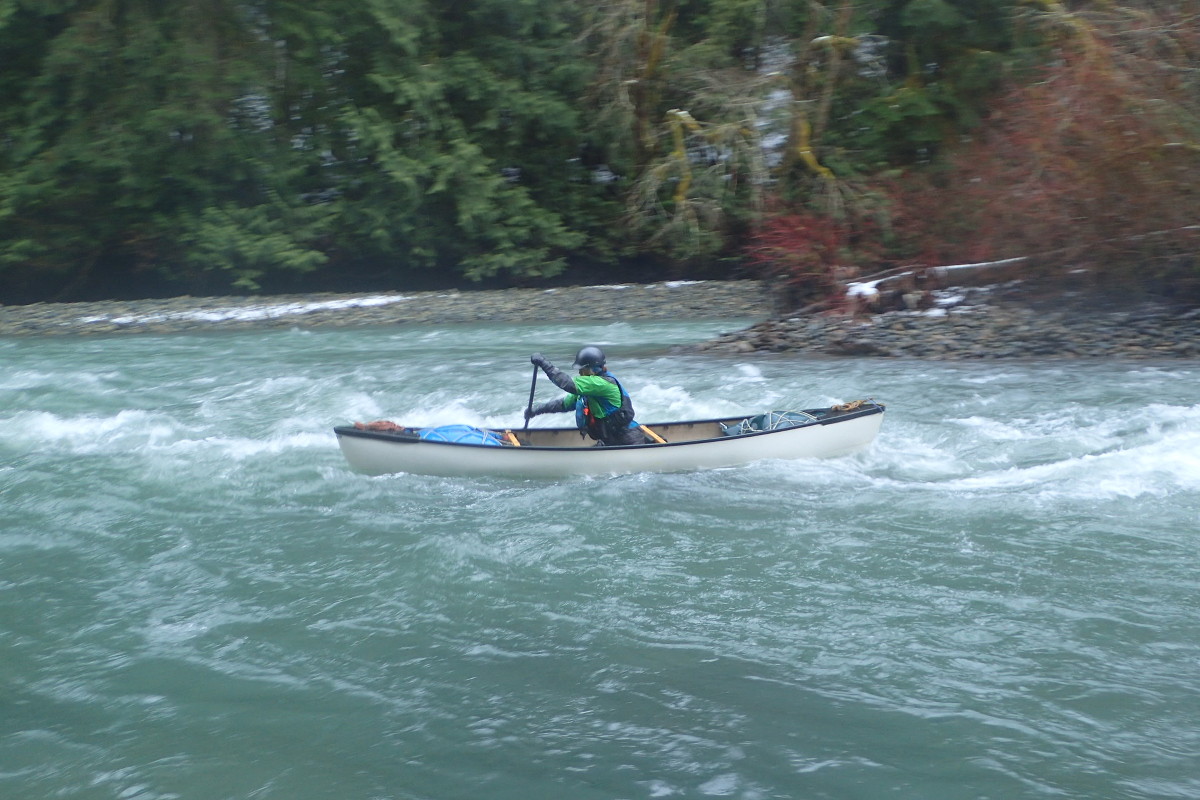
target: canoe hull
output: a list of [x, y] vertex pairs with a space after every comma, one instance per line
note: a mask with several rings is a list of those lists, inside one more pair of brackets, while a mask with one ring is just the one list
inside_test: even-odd
[[833, 413], [831, 409], [817, 409], [810, 413], [823, 415], [801, 426], [734, 436], [718, 435], [722, 424], [736, 424], [741, 418], [656, 424], [648, 426], [665, 437], [668, 443], [618, 447], [590, 447], [574, 429], [534, 429], [518, 432], [525, 446], [493, 446], [426, 441], [416, 437], [366, 431], [346, 426], [334, 428], [342, 451], [352, 469], [372, 476], [400, 472], [441, 476], [503, 476], [527, 478], [554, 478], [583, 475], [614, 475], [643, 472], [675, 472], [730, 467], [767, 459], [832, 458], [854, 453], [869, 447], [881, 428], [884, 407], [872, 404], [848, 413]]

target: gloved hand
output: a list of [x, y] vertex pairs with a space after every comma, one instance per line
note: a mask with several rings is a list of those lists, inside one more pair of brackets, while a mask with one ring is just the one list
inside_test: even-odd
[[562, 402], [558, 400], [553, 400], [536, 405], [531, 408], [527, 407], [524, 413], [525, 419], [527, 420], [534, 416], [561, 411]]
[[550, 363], [541, 353], [533, 353], [530, 358], [530, 362], [543, 370], [552, 365]]

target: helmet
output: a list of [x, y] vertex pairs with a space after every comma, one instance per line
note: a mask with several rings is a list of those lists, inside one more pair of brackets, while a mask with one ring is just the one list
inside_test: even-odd
[[596, 346], [589, 345], [581, 348], [578, 352], [573, 365], [577, 368], [588, 367], [595, 369], [601, 369], [605, 366], [606, 358], [602, 349]]

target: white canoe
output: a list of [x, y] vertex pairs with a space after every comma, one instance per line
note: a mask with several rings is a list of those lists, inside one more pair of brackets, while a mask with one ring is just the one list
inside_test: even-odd
[[666, 442], [614, 447], [595, 447], [574, 428], [536, 428], [515, 431], [491, 430], [505, 445], [433, 441], [421, 438], [422, 429], [394, 427], [392, 431], [353, 426], [334, 427], [343, 454], [354, 471], [375, 475], [401, 472], [441, 476], [503, 476], [529, 478], [556, 478], [578, 475], [609, 475], [642, 472], [673, 472], [736, 466], [760, 460], [840, 457], [860, 451], [872, 444], [881, 426], [885, 407], [870, 400], [854, 404], [788, 413], [801, 421], [787, 427], [729, 435], [725, 431], [743, 423], [744, 417], [648, 424], [648, 428]]

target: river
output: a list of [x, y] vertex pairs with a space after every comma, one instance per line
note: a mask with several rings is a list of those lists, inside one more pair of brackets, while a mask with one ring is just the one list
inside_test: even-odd
[[[1200, 405], [1200, 362], [1084, 361], [978, 363], [671, 354], [671, 348], [738, 328], [738, 321], [619, 324], [504, 324], [91, 338], [0, 339], [0, 798], [526, 800], [652, 798], [806, 799], [1194, 798], [1200, 795]], [[355, 475], [346, 468], [330, 428], [353, 420], [389, 419], [413, 426], [461, 422], [520, 427], [535, 350], [564, 365], [583, 343], [601, 343], [645, 422], [808, 407], [871, 397], [889, 406], [881, 435], [869, 451], [842, 460], [763, 463], [712, 472], [543, 481]], [[556, 394], [543, 379], [539, 401]]]

